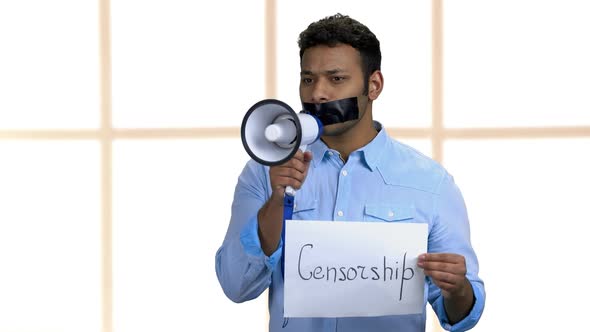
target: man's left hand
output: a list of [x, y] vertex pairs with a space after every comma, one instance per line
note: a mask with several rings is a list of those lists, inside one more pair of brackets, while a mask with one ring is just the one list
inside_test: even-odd
[[442, 294], [445, 299], [451, 299], [455, 297], [462, 297], [469, 294], [471, 290], [471, 286], [466, 277], [466, 265], [465, 258], [461, 255], [449, 253], [428, 253], [418, 256], [418, 266], [424, 269], [425, 275], [430, 277], [432, 281], [441, 289]]

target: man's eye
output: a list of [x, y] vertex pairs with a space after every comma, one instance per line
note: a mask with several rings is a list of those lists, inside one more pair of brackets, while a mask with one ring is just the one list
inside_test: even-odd
[[312, 81], [312, 79], [310, 78], [303, 78], [301, 79], [302, 83], [306, 84], [310, 84]]
[[335, 76], [331, 79], [333, 79], [333, 81], [338, 82], [342, 81], [346, 78], [339, 76]]

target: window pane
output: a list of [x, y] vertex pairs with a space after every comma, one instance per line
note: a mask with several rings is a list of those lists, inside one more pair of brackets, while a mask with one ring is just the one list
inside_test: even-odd
[[114, 329], [119, 332], [201, 331], [214, 326], [217, 331], [263, 331], [267, 329], [267, 297], [264, 293], [258, 299], [240, 304], [233, 303], [224, 294], [217, 280], [214, 265], [215, 254], [222, 242], [229, 222], [234, 189], [239, 175], [248, 157], [239, 139], [197, 140], [135, 141], [117, 141], [114, 146], [114, 206], [113, 243], [114, 295]]
[[99, 124], [99, 92], [98, 7], [96, 1], [60, 0], [51, 1], [39, 0], [0, 1], [0, 44], [3, 48], [0, 52], [0, 129], [37, 128], [96, 128]]
[[399, 126], [410, 127], [431, 125], [431, 6], [429, 1], [388, 1], [387, 10], [374, 10], [383, 7], [383, 2], [374, 0], [363, 1], [341, 0], [320, 1], [304, 0], [301, 1], [277, 1], [277, 32], [278, 64], [277, 69], [278, 97], [297, 109], [301, 106], [298, 92], [300, 67], [299, 60], [298, 36], [310, 23], [322, 18], [339, 12], [348, 15], [366, 25], [374, 32], [381, 44], [382, 58], [382, 69], [385, 83], [383, 93], [373, 105], [373, 117], [387, 127]]
[[101, 325], [101, 266], [99, 148], [97, 142], [48, 142], [0, 141], [0, 222], [0, 295], [0, 331], [59, 331], [70, 332], [89, 331], [99, 332]]
[[569, 0], [559, 1], [481, 1], [460, 0], [445, 2], [445, 37], [445, 125], [455, 127], [590, 125], [590, 45], [588, 41], [590, 2]]
[[590, 147], [590, 139], [565, 139], [555, 140], [451, 141], [445, 145], [445, 162], [463, 191], [470, 215], [472, 230], [472, 241], [480, 260], [481, 276], [486, 284], [488, 295], [485, 311], [476, 331], [577, 331], [583, 324], [580, 319], [585, 316], [590, 291], [579, 281], [579, 276], [586, 276], [590, 270], [586, 264], [587, 243], [588, 203], [587, 189], [590, 185], [590, 160], [586, 157]]
[[264, 97], [265, 89], [264, 1], [188, 1], [176, 0], [154, 1], [126, 0], [112, 2], [113, 121], [116, 127], [194, 127], [239, 126], [244, 115], [250, 106]]

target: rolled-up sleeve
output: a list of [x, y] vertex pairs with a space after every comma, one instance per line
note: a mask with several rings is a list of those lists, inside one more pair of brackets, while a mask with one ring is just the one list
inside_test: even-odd
[[280, 258], [281, 246], [269, 257], [264, 254], [261, 248], [258, 230], [257, 213], [269, 196], [267, 188], [267, 172], [264, 167], [250, 160], [245, 166], [238, 180], [235, 190], [230, 223], [223, 243], [216, 253], [215, 260], [215, 267], [218, 280], [226, 296], [234, 302], [243, 302], [256, 298], [266, 290], [270, 285], [272, 273], [276, 267]]
[[434, 216], [428, 242], [428, 252], [443, 252], [459, 254], [465, 256], [467, 271], [466, 277], [472, 285], [475, 301], [471, 310], [465, 318], [451, 326], [444, 307], [444, 301], [440, 289], [428, 279], [429, 294], [428, 299], [437, 315], [442, 327], [449, 331], [465, 331], [475, 327], [483, 312], [485, 304], [485, 290], [483, 280], [478, 276], [479, 266], [477, 258], [471, 244], [469, 220], [462, 194], [450, 174], [445, 174], [440, 185], [437, 197], [434, 204]]

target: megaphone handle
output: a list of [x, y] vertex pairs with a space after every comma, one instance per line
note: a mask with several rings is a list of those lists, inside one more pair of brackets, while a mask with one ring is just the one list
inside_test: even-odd
[[[296, 190], [291, 187], [292, 186], [287, 186], [285, 190], [285, 194], [292, 196], [295, 196]], [[304, 152], [306, 151], [307, 145], [300, 145], [299, 149], [300, 149]]]
[[287, 186], [285, 191], [285, 195], [294, 196], [295, 196], [296, 190], [291, 187], [292, 186]]
[[[285, 244], [285, 240], [286, 220], [291, 220], [292, 218], [293, 210], [295, 205], [294, 203], [296, 190], [291, 187], [292, 186], [287, 186], [285, 190], [284, 200], [283, 207], [283, 225], [281, 234], [281, 238], [283, 242], [283, 252], [281, 256], [281, 271], [284, 279], [284, 270]], [[304, 152], [306, 151], [307, 145], [300, 145], [300, 149]]]

